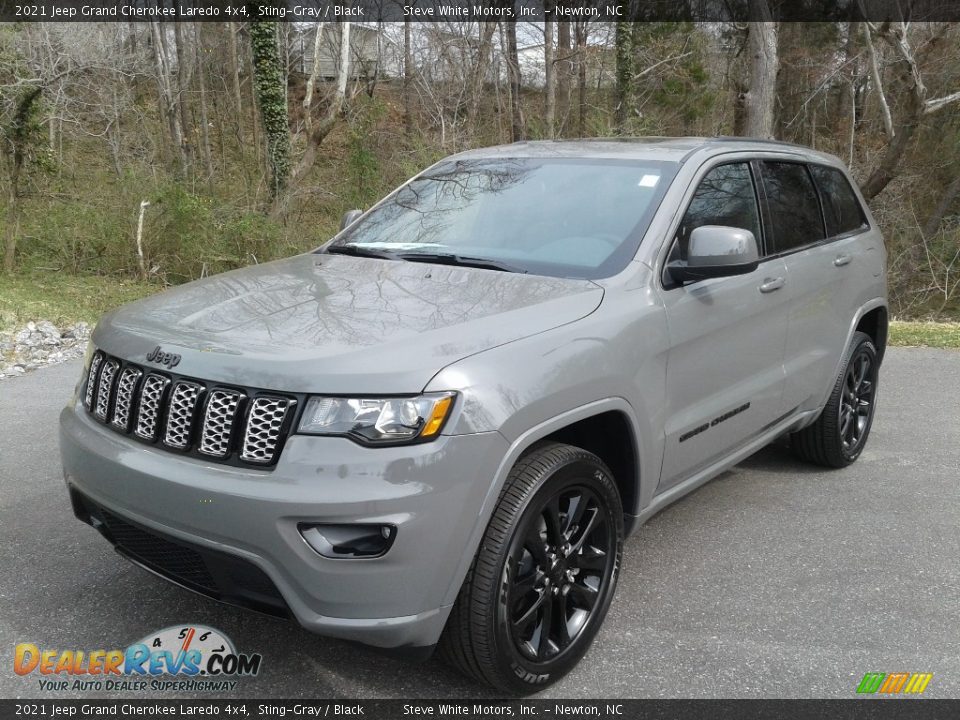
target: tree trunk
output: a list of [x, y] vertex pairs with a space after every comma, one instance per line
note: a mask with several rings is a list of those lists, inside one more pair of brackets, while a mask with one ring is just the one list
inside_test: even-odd
[[776, 82], [778, 66], [777, 47], [777, 26], [772, 20], [767, 0], [748, 0], [752, 17], [765, 18], [760, 22], [752, 22], [749, 27], [748, 46], [751, 64], [749, 89], [744, 97], [745, 119], [745, 134], [750, 137], [769, 139], [774, 137], [773, 129], [776, 94]]
[[925, 238], [930, 238], [936, 234], [939, 229], [944, 217], [960, 196], [960, 175], [958, 175], [948, 186], [934, 210], [928, 218], [923, 227], [923, 233]]
[[304, 154], [293, 171], [291, 180], [293, 185], [298, 184], [314, 165], [318, 151], [323, 141], [335, 125], [338, 116], [343, 108], [350, 69], [350, 38], [351, 22], [342, 22], [338, 24], [340, 31], [340, 50], [337, 82], [336, 89], [325, 116], [319, 124], [315, 125], [313, 131], [307, 138], [307, 144]]
[[237, 31], [236, 25], [233, 21], [225, 23], [229, 42], [230, 72], [232, 80], [232, 85], [237, 122], [239, 126], [242, 109], [242, 98], [240, 77], [241, 67], [239, 57], [237, 41]]
[[308, 135], [311, 133], [313, 124], [312, 119], [312, 105], [315, 86], [320, 74], [322, 50], [322, 39], [325, 22], [319, 22], [315, 29], [315, 38], [313, 52], [313, 62], [311, 70], [306, 86], [303, 106], [305, 121], [305, 129]]
[[15, 263], [16, 249], [19, 232], [20, 208], [18, 188], [19, 182], [19, 169], [11, 178], [8, 194], [8, 205], [5, 217], [5, 244], [3, 268], [6, 274], [12, 274]]
[[413, 134], [413, 113], [412, 109], [413, 101], [413, 63], [411, 29], [411, 22], [409, 18], [405, 18], [404, 23], [403, 100], [404, 106], [404, 123], [405, 133], [409, 136]]
[[250, 25], [250, 33], [254, 73], [254, 86], [267, 145], [267, 157], [270, 174], [270, 196], [275, 202], [287, 187], [290, 173], [290, 141], [288, 121], [286, 89], [283, 84], [283, 77], [275, 22], [253, 21]]
[[187, 65], [186, 41], [184, 33], [184, 22], [174, 22], [174, 35], [175, 53], [177, 62], [176, 85], [174, 92], [174, 97], [184, 135], [184, 149], [188, 163], [192, 164], [195, 151], [193, 125], [190, 115], [190, 108], [187, 95], [189, 83], [189, 77]]
[[524, 125], [520, 96], [521, 81], [518, 57], [518, 51], [516, 31], [516, 23], [508, 20], [505, 24], [506, 44], [506, 55], [508, 75], [510, 90], [511, 112], [511, 136], [513, 143], [525, 138]]
[[195, 43], [197, 75], [199, 88], [200, 102], [201, 129], [202, 151], [206, 175], [208, 180], [212, 179], [214, 173], [212, 161], [212, 153], [209, 132], [209, 122], [205, 76], [205, 68], [201, 58], [204, 51], [202, 40], [202, 23], [194, 23], [196, 43]]
[[558, 21], [557, 26], [558, 35], [556, 72], [557, 76], [557, 105], [560, 121], [558, 127], [558, 135], [562, 135], [565, 123], [570, 110], [571, 85], [573, 72], [571, 58], [572, 50], [571, 27], [570, 21]]
[[14, 268], [20, 221], [20, 181], [27, 148], [30, 119], [34, 109], [34, 103], [41, 97], [42, 87], [38, 86], [25, 91], [17, 104], [11, 124], [8, 140], [10, 159], [10, 177], [8, 191], [8, 205], [5, 218], [6, 231], [3, 266], [5, 273], [11, 274]]
[[616, 85], [616, 110], [615, 115], [618, 134], [623, 135], [627, 133], [628, 119], [633, 115], [633, 92], [635, 69], [635, 55], [633, 23], [620, 22], [616, 24], [615, 35]]
[[472, 130], [476, 128], [476, 122], [479, 115], [479, 109], [483, 95], [483, 90], [489, 66], [494, 32], [497, 26], [495, 22], [485, 22], [480, 25], [480, 35], [476, 61], [474, 65], [471, 80], [471, 93], [467, 110], [467, 127]]
[[153, 41], [158, 86], [159, 100], [158, 104], [163, 122], [167, 125], [174, 154], [178, 161], [181, 173], [186, 174], [188, 163], [184, 146], [183, 127], [176, 106], [176, 102], [171, 82], [170, 57], [168, 51], [166, 39], [166, 30], [162, 23], [158, 21], [150, 23]]
[[574, 28], [575, 32], [578, 78], [578, 136], [583, 138], [586, 134], [586, 110], [587, 106], [586, 93], [587, 42], [587, 21], [576, 21]]
[[[545, 103], [544, 110], [545, 132], [546, 137], [552, 140], [555, 136], [556, 88], [556, 74], [554, 64], [554, 29], [555, 23], [551, 18], [553, 13], [545, 15], [544, 26]], [[551, 10], [556, 6], [548, 1], [547, 8]]]

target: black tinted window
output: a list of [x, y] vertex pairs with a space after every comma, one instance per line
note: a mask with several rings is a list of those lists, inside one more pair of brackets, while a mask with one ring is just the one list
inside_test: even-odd
[[840, 170], [831, 167], [811, 165], [810, 170], [820, 191], [827, 228], [827, 236], [831, 237], [854, 231], [866, 227], [867, 221], [860, 204], [848, 180]]
[[678, 230], [677, 239], [681, 258], [686, 259], [690, 234], [695, 228], [707, 225], [716, 225], [734, 227], [751, 231], [759, 244], [761, 238], [759, 217], [754, 188], [749, 167], [747, 163], [733, 163], [716, 167], [705, 176], [698, 187]]
[[772, 228], [772, 253], [779, 253], [824, 239], [824, 229], [816, 190], [805, 165], [785, 162], [762, 162], [763, 177]]

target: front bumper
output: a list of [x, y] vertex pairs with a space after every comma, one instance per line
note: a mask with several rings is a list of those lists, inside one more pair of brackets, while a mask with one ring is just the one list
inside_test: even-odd
[[[425, 647], [436, 643], [459, 587], [463, 558], [476, 550], [469, 545], [482, 507], [508, 443], [496, 432], [441, 437], [433, 443], [403, 447], [364, 448], [345, 438], [291, 436], [273, 470], [230, 467], [138, 444], [92, 420], [79, 405], [63, 410], [60, 420], [60, 444], [65, 476], [77, 515], [97, 528], [132, 560], [187, 587], [219, 599], [278, 614], [289, 614], [310, 631], [384, 647]], [[296, 526], [301, 522], [387, 524], [398, 528], [391, 550], [379, 558], [331, 559], [320, 556], [302, 538]], [[162, 549], [176, 554], [175, 573], [157, 564], [167, 558]], [[197, 559], [213, 574], [188, 574]]]

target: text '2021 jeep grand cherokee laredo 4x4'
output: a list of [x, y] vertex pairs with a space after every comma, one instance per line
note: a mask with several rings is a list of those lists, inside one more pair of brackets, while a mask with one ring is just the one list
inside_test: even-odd
[[460, 670], [509, 692], [533, 691], [563, 676], [583, 656], [606, 614], [616, 585], [624, 536], [657, 511], [781, 435], [788, 435], [801, 457], [836, 468], [856, 460], [869, 434], [887, 328], [884, 245], [871, 216], [837, 159], [792, 145], [719, 139], [522, 143], [466, 153], [441, 161], [399, 188], [315, 252], [207, 278], [121, 308], [100, 321], [75, 399], [61, 414], [61, 453], [75, 512], [135, 562], [194, 591], [295, 619], [312, 631], [383, 647], [440, 650]]

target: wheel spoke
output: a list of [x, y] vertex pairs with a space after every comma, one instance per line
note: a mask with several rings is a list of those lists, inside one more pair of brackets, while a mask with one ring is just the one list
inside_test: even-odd
[[600, 513], [599, 508], [595, 507], [591, 507], [588, 513], [583, 514], [588, 516], [585, 523], [577, 529], [576, 537], [571, 537], [569, 555], [574, 557], [579, 552], [587, 538], [594, 529], [597, 523]]
[[840, 434], [842, 438], [847, 439], [849, 429], [851, 424], [852, 413], [846, 405], [842, 411], [841, 418]]
[[512, 623], [516, 632], [521, 633], [537, 618], [538, 611], [545, 605], [545, 601], [550, 595], [547, 590], [542, 590], [533, 604], [517, 619]]
[[569, 594], [571, 598], [576, 604], [576, 606], [589, 611], [594, 609], [598, 595], [598, 591], [589, 586], [576, 583], [569, 585]]
[[519, 601], [535, 589], [537, 581], [542, 574], [536, 569], [527, 575], [516, 580], [512, 588], [515, 598]]
[[554, 595], [554, 602], [553, 619], [556, 626], [557, 634], [557, 645], [561, 650], [569, 645], [571, 641], [568, 624], [568, 616], [566, 610], [567, 602], [567, 598], [565, 594]]
[[[542, 617], [537, 640], [536, 652], [538, 659], [543, 659], [547, 656], [547, 652], [550, 648], [551, 642], [550, 638], [552, 630], [553, 618], [553, 608], [554, 602], [542, 602]], [[544, 598], [548, 597], [548, 593], [544, 592]]]
[[594, 546], [586, 545], [578, 555], [574, 556], [575, 562], [574, 564], [583, 571], [599, 574], [603, 573], [606, 566], [607, 553]]
[[577, 526], [580, 525], [590, 503], [589, 495], [583, 492], [579, 492], [569, 498], [569, 502], [566, 519], [563, 529], [564, 537], [569, 541]]
[[523, 547], [529, 552], [538, 566], [542, 569], [546, 569], [549, 563], [546, 552], [544, 539], [541, 537], [539, 528], [534, 526], [529, 529], [524, 539]]
[[563, 526], [560, 515], [559, 504], [559, 496], [555, 496], [546, 505], [543, 511], [543, 516], [545, 520], [547, 529], [547, 537], [550, 543], [558, 547], [562, 546], [565, 540], [563, 533]]

